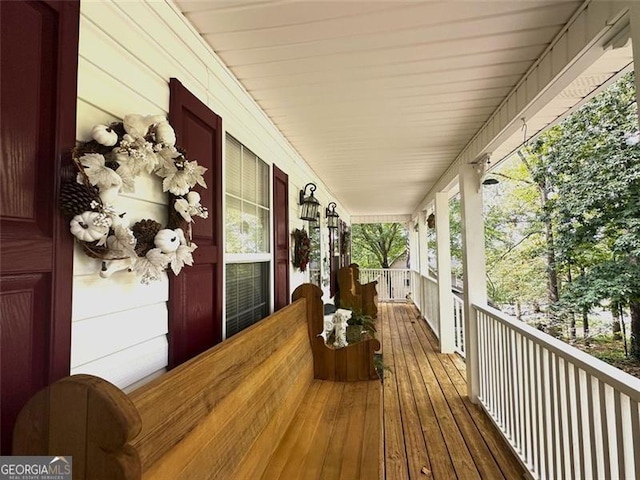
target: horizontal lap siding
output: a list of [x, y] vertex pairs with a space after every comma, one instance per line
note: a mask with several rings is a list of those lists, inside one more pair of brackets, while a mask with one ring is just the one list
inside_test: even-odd
[[[332, 199], [332, 195], [241, 86], [169, 2], [81, 2], [77, 119], [76, 138], [88, 141], [93, 124], [118, 121], [128, 113], [167, 115], [169, 106], [169, 78], [176, 77], [201, 100], [224, 119], [222, 127], [269, 164], [275, 163], [289, 175], [291, 229], [303, 227], [298, 218], [297, 191], [311, 180], [318, 185], [317, 196], [324, 205]], [[99, 278], [100, 262], [87, 256], [76, 246], [74, 265], [72, 348], [72, 373], [93, 373], [125, 388], [166, 368], [168, 356], [166, 336], [167, 320], [168, 281], [166, 276], [159, 282], [148, 286], [140, 285], [134, 274], [120, 272], [107, 279]], [[120, 195], [117, 206], [118, 211], [125, 211], [131, 223], [144, 218], [166, 221], [166, 199], [157, 180], [140, 176], [136, 181], [136, 193]], [[291, 268], [291, 290], [309, 278]], [[342, 217], [348, 213], [339, 209]]]

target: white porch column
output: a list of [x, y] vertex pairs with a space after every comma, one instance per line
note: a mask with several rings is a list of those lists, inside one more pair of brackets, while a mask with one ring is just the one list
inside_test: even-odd
[[419, 307], [422, 315], [426, 318], [427, 317], [428, 299], [424, 277], [428, 275], [429, 270], [428, 263], [427, 227], [425, 223], [425, 214], [421, 211], [418, 217], [418, 221], [419, 229], [417, 234], [418, 236], [418, 242], [420, 246], [420, 258], [418, 272], [419, 272], [418, 279], [419, 284], [416, 288], [420, 290], [420, 303]]
[[461, 200], [462, 226], [462, 236], [464, 279], [465, 344], [465, 350], [468, 394], [472, 402], [477, 403], [479, 394], [479, 371], [478, 350], [477, 319], [472, 304], [487, 305], [484, 228], [482, 190], [475, 166], [470, 164], [462, 164], [459, 173]]
[[436, 240], [439, 302], [439, 331], [440, 349], [441, 353], [452, 353], [454, 350], [454, 342], [455, 334], [454, 330], [453, 303], [451, 284], [450, 228], [449, 223], [449, 209], [448, 202], [449, 200], [447, 192], [438, 192], [435, 197]]

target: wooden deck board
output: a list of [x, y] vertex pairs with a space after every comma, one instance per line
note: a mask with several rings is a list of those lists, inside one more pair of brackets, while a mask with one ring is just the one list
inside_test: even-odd
[[[393, 371], [385, 373], [383, 404], [385, 460], [386, 476], [387, 480], [422, 479], [444, 480], [457, 479], [523, 479], [525, 471], [500, 434], [480, 407], [471, 403], [466, 394], [466, 374], [463, 361], [456, 355], [438, 353], [437, 339], [426, 323], [418, 318], [418, 313], [414, 306], [406, 304], [381, 304], [379, 311], [379, 328], [383, 349], [383, 362]], [[424, 466], [427, 474], [421, 473]]]

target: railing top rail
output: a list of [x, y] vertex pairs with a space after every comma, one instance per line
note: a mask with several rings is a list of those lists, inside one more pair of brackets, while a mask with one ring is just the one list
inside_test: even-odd
[[404, 272], [409, 272], [413, 271], [409, 269], [391, 268], [386, 269], [380, 268], [359, 268], [360, 272], [366, 271], [371, 272], [381, 272], [385, 271]]
[[428, 275], [423, 275], [423, 279], [424, 278], [428, 281], [432, 283], [438, 284], [438, 280], [437, 279], [432, 277]]
[[618, 369], [613, 366], [532, 327], [523, 322], [509, 316], [498, 310], [488, 306], [481, 306], [474, 304], [475, 309], [495, 319], [529, 339], [549, 350], [568, 360], [576, 366], [582, 369], [628, 396], [635, 401], [640, 401], [640, 379]]

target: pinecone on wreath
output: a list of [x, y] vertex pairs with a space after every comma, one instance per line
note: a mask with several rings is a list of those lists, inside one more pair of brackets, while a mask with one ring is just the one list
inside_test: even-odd
[[138, 256], [144, 256], [150, 249], [154, 248], [154, 239], [157, 233], [162, 229], [162, 225], [158, 222], [151, 219], [146, 219], [136, 222], [131, 228], [133, 234], [136, 239], [136, 244], [135, 251]]
[[73, 181], [62, 183], [59, 199], [60, 212], [67, 217], [71, 218], [84, 212], [95, 210], [97, 206], [101, 205], [101, 201], [98, 195], [98, 188], [94, 186], [89, 186]]

